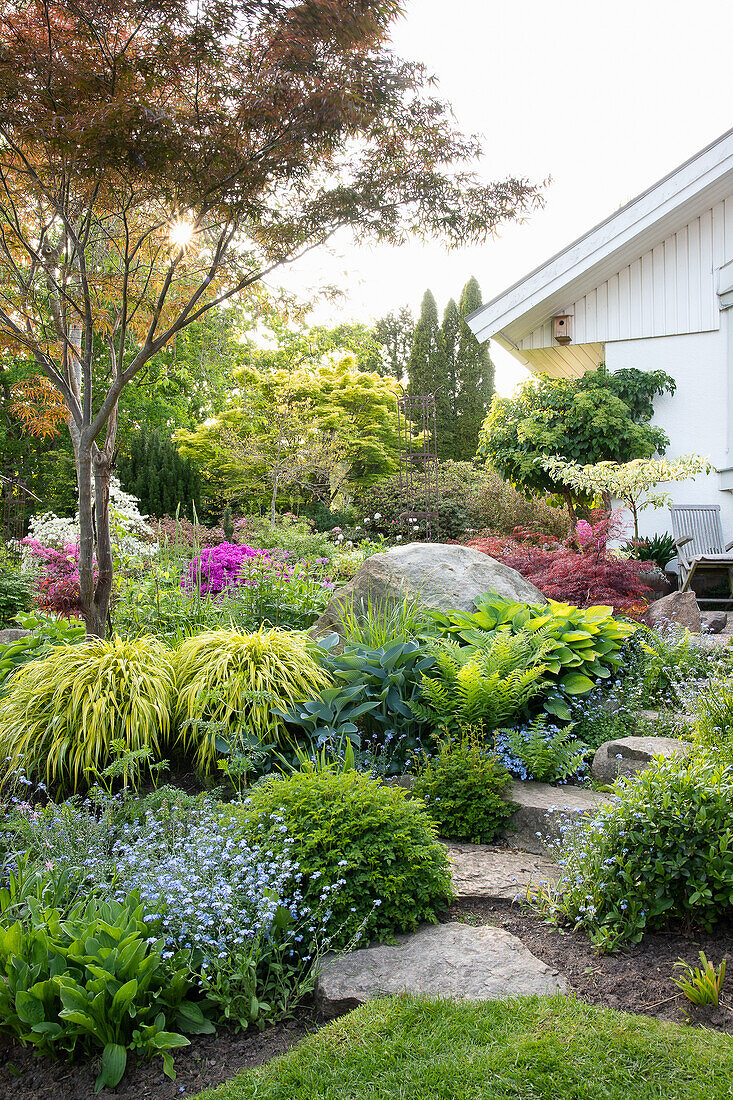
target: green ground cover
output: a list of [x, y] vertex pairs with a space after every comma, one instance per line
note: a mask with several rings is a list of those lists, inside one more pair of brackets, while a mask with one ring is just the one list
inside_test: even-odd
[[733, 1095], [733, 1038], [701, 1029], [693, 1030], [643, 1017], [592, 1007], [565, 997], [535, 998], [469, 1004], [408, 998], [373, 1001], [305, 1040], [297, 1048], [259, 1069], [245, 1073], [222, 1086], [200, 1094], [198, 1100], [413, 1100], [666, 1100], [722, 1100]]

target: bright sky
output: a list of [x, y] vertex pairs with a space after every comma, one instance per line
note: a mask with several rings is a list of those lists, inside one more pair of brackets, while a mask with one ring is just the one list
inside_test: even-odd
[[[486, 302], [733, 126], [731, 91], [731, 43], [733, 39], [733, 4], [728, 0], [614, 0], [603, 5], [581, 0], [506, 0], [406, 0], [406, 17], [395, 27], [394, 46], [401, 56], [422, 60], [439, 78], [439, 94], [452, 104], [460, 128], [484, 135], [483, 173], [488, 180], [515, 174], [539, 181], [551, 175], [544, 208], [522, 225], [510, 226], [486, 245], [448, 253], [441, 247], [412, 244], [399, 249], [354, 249], [345, 241], [337, 255], [313, 254], [303, 262], [296, 281], [299, 292], [330, 282], [344, 290], [343, 300], [329, 307], [329, 319], [372, 320], [406, 303], [417, 314], [424, 289], [431, 287], [441, 311], [450, 296], [457, 297], [470, 275], [477, 276]], [[522, 367], [502, 349], [492, 344], [499, 392], [508, 393], [525, 374]]]

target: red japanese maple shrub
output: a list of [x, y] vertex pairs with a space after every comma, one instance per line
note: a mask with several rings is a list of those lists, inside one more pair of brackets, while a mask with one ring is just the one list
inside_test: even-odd
[[594, 522], [580, 521], [574, 534], [563, 542], [530, 528], [517, 528], [510, 537], [485, 535], [469, 540], [466, 544], [486, 553], [514, 569], [534, 584], [546, 597], [584, 607], [599, 604], [610, 604], [618, 611], [633, 613], [643, 610], [650, 588], [641, 581], [640, 575], [650, 564], [618, 557], [607, 548], [608, 540], [622, 537], [624, 526], [619, 513], [592, 517]]

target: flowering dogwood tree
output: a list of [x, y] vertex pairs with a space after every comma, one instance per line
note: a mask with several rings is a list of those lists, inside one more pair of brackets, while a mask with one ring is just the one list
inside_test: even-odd
[[554, 480], [566, 485], [576, 492], [603, 498], [604, 494], [623, 502], [632, 514], [634, 525], [634, 538], [639, 538], [638, 521], [639, 512], [649, 507], [659, 508], [671, 504], [671, 496], [667, 491], [655, 492], [651, 491], [659, 484], [681, 481], [692, 478], [701, 473], [709, 473], [712, 468], [710, 461], [702, 456], [691, 454], [674, 460], [643, 458], [624, 463], [606, 461], [583, 466], [556, 456], [552, 456], [541, 460], [541, 464]]

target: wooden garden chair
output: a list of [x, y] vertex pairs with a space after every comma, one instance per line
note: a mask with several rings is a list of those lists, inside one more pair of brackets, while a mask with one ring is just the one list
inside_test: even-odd
[[730, 552], [733, 547], [733, 540], [724, 544], [723, 538], [720, 505], [715, 505], [675, 506], [670, 507], [673, 534], [678, 555], [680, 586], [681, 591], [690, 590], [692, 581], [697, 571], [726, 573], [731, 595], [725, 599], [708, 599], [704, 597], [706, 604], [730, 604], [733, 599], [733, 556]]

